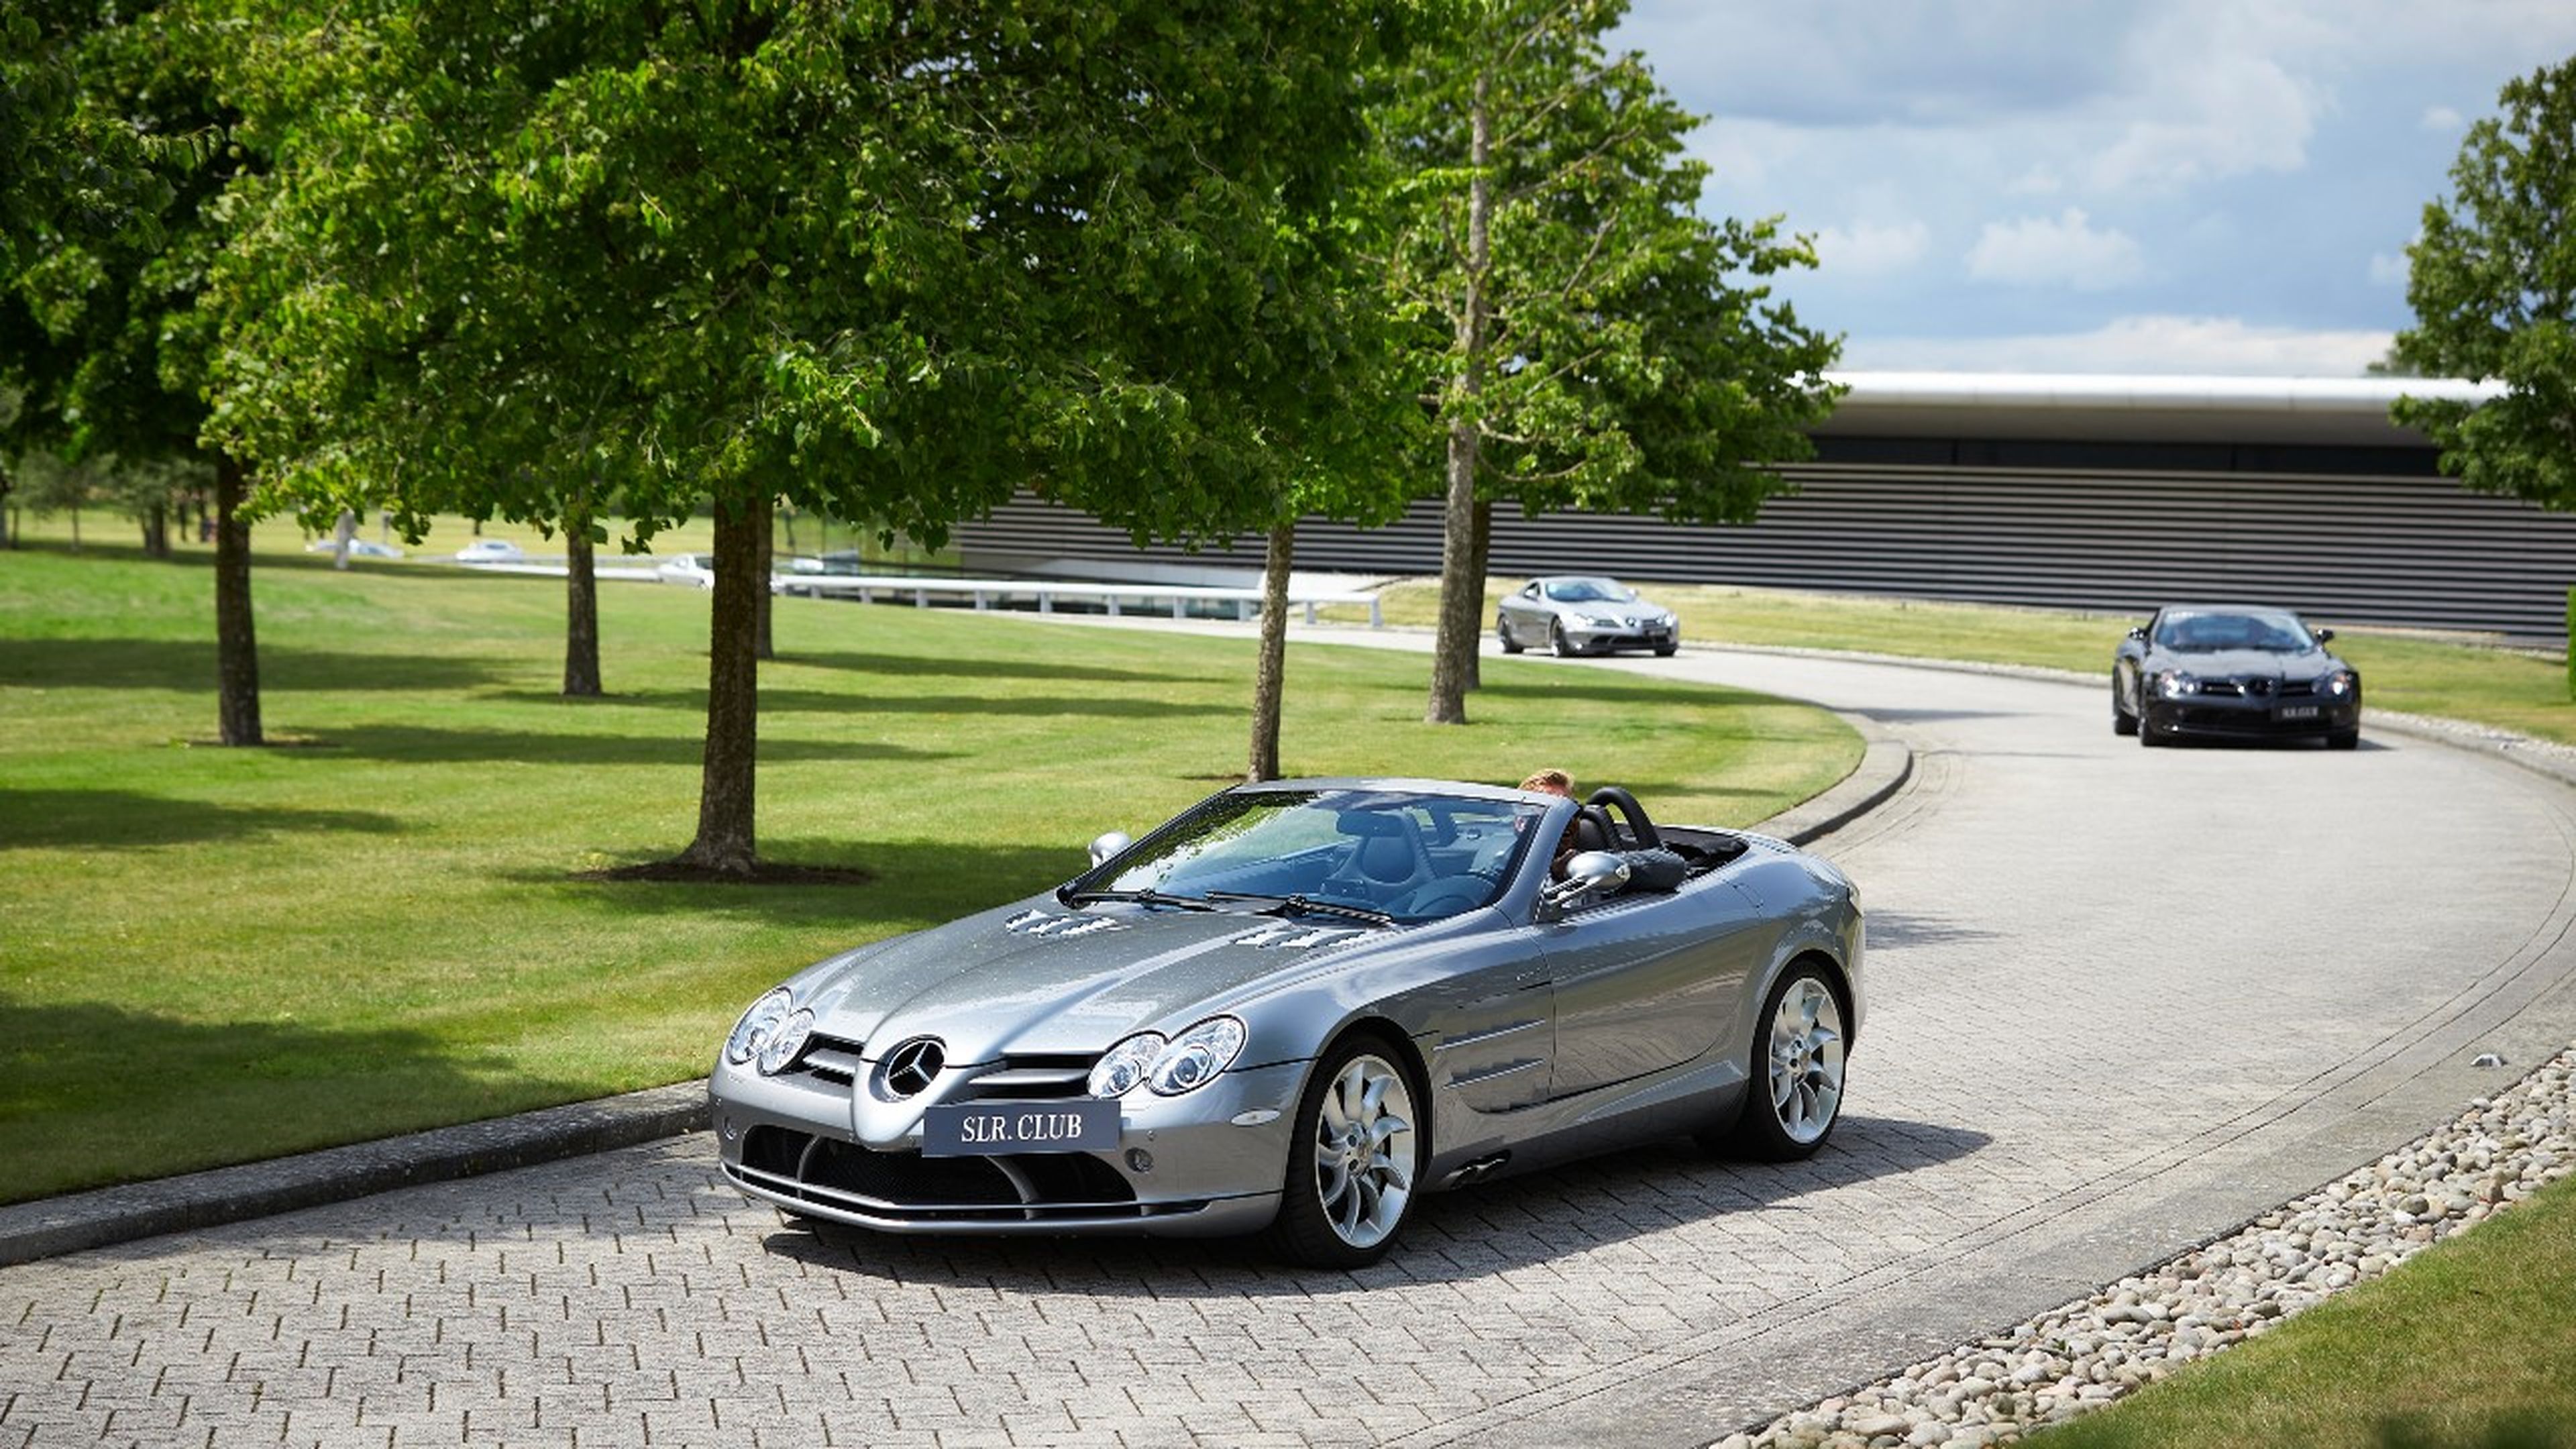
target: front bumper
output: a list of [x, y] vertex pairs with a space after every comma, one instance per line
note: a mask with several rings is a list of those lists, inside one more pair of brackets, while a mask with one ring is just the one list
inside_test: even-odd
[[1625, 649], [1671, 650], [1678, 646], [1678, 625], [1642, 625], [1605, 628], [1592, 625], [1568, 625], [1561, 626], [1572, 647], [1582, 652], [1613, 652]]
[[1258, 1231], [1276, 1215], [1285, 1174], [1292, 1119], [1308, 1063], [1295, 1062], [1223, 1074], [1210, 1085], [1177, 1099], [1141, 1093], [1122, 1102], [1121, 1142], [1114, 1151], [923, 1157], [918, 1119], [897, 1140], [863, 1143], [852, 1128], [852, 1092], [720, 1066], [710, 1080], [710, 1102], [722, 1173], [740, 1191], [793, 1213], [888, 1233], [979, 1235], [1086, 1232], [1209, 1237]]
[[2160, 737], [2197, 737], [2255, 739], [2302, 738], [2340, 734], [2358, 729], [2361, 708], [2357, 697], [2343, 700], [2307, 699], [2286, 701], [2233, 699], [2222, 696], [2186, 696], [2180, 699], [2149, 699], [2142, 708], [2140, 727]]

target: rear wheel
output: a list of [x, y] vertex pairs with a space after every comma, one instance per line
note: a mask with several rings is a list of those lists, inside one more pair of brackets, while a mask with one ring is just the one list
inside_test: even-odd
[[1422, 1148], [1410, 1082], [1395, 1050], [1372, 1035], [1345, 1037], [1317, 1064], [1298, 1105], [1279, 1215], [1264, 1236], [1275, 1253], [1305, 1267], [1346, 1269], [1365, 1266], [1385, 1256], [1410, 1210]]

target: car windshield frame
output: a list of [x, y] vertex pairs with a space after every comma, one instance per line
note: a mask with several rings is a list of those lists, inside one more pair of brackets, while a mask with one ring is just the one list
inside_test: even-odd
[[[1068, 904], [1096, 902], [1203, 909], [1211, 903], [1227, 911], [1288, 916], [1382, 917], [1391, 925], [1416, 925], [1491, 906], [1501, 898], [1526, 862], [1549, 806], [1538, 801], [1357, 785], [1226, 791], [1210, 797], [1064, 885], [1057, 894]], [[1389, 883], [1350, 869], [1362, 849], [1371, 846], [1415, 859], [1419, 878]], [[1409, 909], [1406, 900], [1419, 892], [1430, 898]], [[1449, 890], [1421, 892], [1432, 883], [1447, 883]]]
[[2280, 654], [2305, 654], [2321, 647], [2321, 642], [2297, 615], [2285, 610], [2201, 610], [2173, 611], [2159, 617], [2151, 641], [2158, 648], [2176, 653], [2199, 654], [2244, 651]]

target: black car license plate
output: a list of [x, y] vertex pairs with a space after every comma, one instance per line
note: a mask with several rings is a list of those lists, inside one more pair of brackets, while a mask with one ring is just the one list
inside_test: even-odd
[[2318, 718], [2321, 707], [2314, 705], [2280, 706], [2275, 712], [2275, 718], [2282, 720], [2301, 720]]
[[923, 1156], [940, 1156], [1114, 1150], [1120, 1139], [1120, 1105], [1114, 1100], [1080, 1099], [1048, 1102], [1001, 1102], [931, 1106], [923, 1120]]

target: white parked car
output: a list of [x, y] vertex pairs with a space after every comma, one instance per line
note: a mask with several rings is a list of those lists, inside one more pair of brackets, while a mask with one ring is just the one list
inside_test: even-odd
[[713, 558], [712, 554], [694, 553], [677, 555], [656, 565], [654, 572], [659, 581], [710, 590], [714, 585]]
[[[405, 557], [403, 549], [380, 542], [354, 538], [349, 541], [348, 552], [353, 557], [399, 559]], [[330, 553], [336, 551], [337, 539], [326, 537], [307, 543], [305, 552]]]
[[500, 563], [525, 561], [525, 551], [516, 543], [502, 539], [476, 539], [455, 553], [455, 561], [462, 563]]

